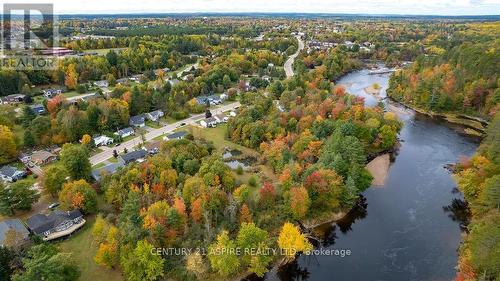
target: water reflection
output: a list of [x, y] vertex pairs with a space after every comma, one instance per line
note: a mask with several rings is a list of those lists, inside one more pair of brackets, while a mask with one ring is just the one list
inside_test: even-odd
[[450, 204], [446, 206], [443, 206], [443, 210], [448, 216], [450, 218], [455, 222], [459, 223], [459, 226], [462, 231], [466, 231], [468, 225], [470, 221], [471, 214], [470, 210], [466, 201], [460, 198], [453, 198], [451, 204]]

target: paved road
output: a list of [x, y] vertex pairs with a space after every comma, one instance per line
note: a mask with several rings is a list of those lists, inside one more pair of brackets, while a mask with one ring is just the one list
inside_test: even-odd
[[293, 68], [293, 64], [295, 59], [299, 54], [302, 49], [304, 49], [304, 43], [301, 39], [301, 36], [297, 35], [296, 38], [298, 41], [298, 50], [288, 58], [284, 65], [284, 69], [286, 74], [286, 77], [289, 78], [293, 76], [294, 75]]
[[[130, 140], [122, 143], [119, 146], [110, 148], [108, 147], [100, 147], [105, 150], [91, 157], [90, 160], [91, 164], [94, 165], [101, 163], [105, 161], [113, 156], [113, 150], [117, 150], [118, 152], [122, 152], [126, 148], [131, 152], [135, 146], [143, 142], [140, 135]], [[149, 141], [164, 134], [169, 133], [176, 129], [180, 127], [182, 123], [186, 123], [184, 126], [189, 124], [193, 124], [205, 117], [204, 113], [200, 114], [194, 115], [186, 119], [179, 121], [175, 123], [169, 124], [157, 129], [154, 129], [144, 135], [146, 140]], [[238, 101], [230, 104], [218, 106], [210, 110], [213, 115], [227, 111], [233, 110], [241, 105]]]

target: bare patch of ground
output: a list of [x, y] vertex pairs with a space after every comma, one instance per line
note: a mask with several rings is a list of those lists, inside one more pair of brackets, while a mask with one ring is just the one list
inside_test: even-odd
[[377, 186], [382, 186], [385, 184], [386, 176], [387, 176], [390, 164], [390, 155], [388, 154], [384, 154], [377, 157], [367, 164], [366, 168], [371, 174], [373, 176], [372, 185]]

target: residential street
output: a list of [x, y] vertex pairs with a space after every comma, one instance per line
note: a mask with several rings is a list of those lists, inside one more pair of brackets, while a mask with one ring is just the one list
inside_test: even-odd
[[304, 49], [304, 43], [301, 39], [301, 36], [299, 35], [295, 37], [298, 41], [299, 46], [297, 51], [288, 58], [284, 65], [284, 69], [286, 74], [286, 77], [289, 78], [293, 76], [294, 75], [293, 68], [293, 64], [295, 59], [299, 54], [302, 49]]
[[[101, 147], [104, 151], [91, 157], [90, 160], [91, 164], [94, 165], [101, 163], [105, 161], [113, 156], [113, 149], [120, 153], [125, 149], [125, 148], [130, 151], [134, 149], [134, 147], [143, 142], [140, 135], [128, 141], [121, 143], [119, 146], [110, 148], [111, 147]], [[162, 127], [157, 129], [154, 129], [144, 135], [146, 140], [149, 141], [159, 136], [172, 132], [176, 129], [180, 127], [182, 123], [186, 123], [184, 126], [189, 124], [193, 124], [202, 119], [205, 118], [205, 113], [194, 115], [188, 118]], [[233, 110], [241, 105], [238, 101], [230, 104], [218, 106], [210, 110], [213, 115], [231, 110]]]

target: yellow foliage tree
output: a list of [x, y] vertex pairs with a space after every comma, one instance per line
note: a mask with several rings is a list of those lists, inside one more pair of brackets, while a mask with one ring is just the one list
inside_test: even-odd
[[65, 75], [65, 85], [71, 90], [75, 89], [78, 83], [78, 75], [74, 64], [70, 64], [67, 69]]
[[83, 135], [83, 136], [81, 141], [83, 145], [87, 145], [90, 144], [91, 140], [92, 142], [92, 137], [90, 135], [87, 134]]
[[306, 237], [300, 232], [299, 228], [292, 224], [293, 223], [286, 222], [283, 226], [281, 230], [280, 234], [278, 238], [278, 244], [281, 250], [285, 257], [290, 259], [294, 257], [298, 252], [304, 252], [312, 250], [313, 246], [308, 241]]
[[9, 162], [15, 159], [17, 155], [17, 146], [15, 142], [15, 138], [14, 134], [10, 129], [9, 127], [2, 125], [0, 125], [0, 164], [4, 164]]

